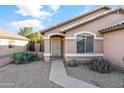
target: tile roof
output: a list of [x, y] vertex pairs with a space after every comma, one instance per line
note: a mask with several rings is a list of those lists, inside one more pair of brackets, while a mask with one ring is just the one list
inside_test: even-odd
[[0, 38], [7, 39], [11, 39], [24, 40], [28, 40], [28, 39], [24, 37], [14, 33], [5, 31], [6, 30], [0, 29]]
[[111, 26], [107, 27], [98, 31], [101, 33], [104, 33], [114, 31], [119, 29], [123, 29], [124, 27], [124, 21], [123, 21], [121, 22], [120, 22]]

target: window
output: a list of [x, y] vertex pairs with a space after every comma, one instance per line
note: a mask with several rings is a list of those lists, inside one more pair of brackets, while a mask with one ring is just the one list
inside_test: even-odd
[[94, 45], [94, 36], [90, 35], [86, 35], [80, 34], [82, 35], [77, 35], [77, 53], [93, 53]]
[[9, 43], [8, 48], [14, 48], [15, 46], [14, 45], [15, 41], [14, 40], [10, 40]]

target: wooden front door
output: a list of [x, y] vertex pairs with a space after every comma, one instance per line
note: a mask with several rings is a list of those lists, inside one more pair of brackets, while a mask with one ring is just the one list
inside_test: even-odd
[[61, 56], [61, 37], [52, 37], [51, 40], [51, 52], [52, 56]]

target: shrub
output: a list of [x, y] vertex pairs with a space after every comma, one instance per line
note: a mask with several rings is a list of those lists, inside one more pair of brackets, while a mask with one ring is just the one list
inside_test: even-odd
[[78, 65], [75, 61], [74, 59], [72, 60], [71, 61], [66, 63], [67, 66], [72, 67], [77, 67]]
[[12, 61], [16, 64], [24, 64], [32, 62], [30, 61], [35, 61], [39, 60], [39, 58], [37, 54], [36, 53], [26, 52], [16, 52], [18, 53], [14, 53], [13, 52], [12, 57], [14, 61]]
[[98, 57], [97, 58], [93, 58], [92, 60], [92, 64], [90, 64], [90, 69], [101, 73], [107, 73], [111, 72], [111, 68], [112, 70], [110, 62], [108, 60]]

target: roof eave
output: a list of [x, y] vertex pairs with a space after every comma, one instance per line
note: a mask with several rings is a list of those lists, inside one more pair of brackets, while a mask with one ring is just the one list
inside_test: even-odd
[[100, 33], [104, 33], [111, 32], [117, 30], [124, 29], [124, 24], [120, 24], [122, 25], [117, 25], [110, 27], [100, 30], [99, 31]]
[[83, 14], [75, 17], [67, 20], [61, 23], [54, 26], [52, 26], [43, 30], [39, 31], [41, 34], [45, 34], [43, 33], [46, 32], [50, 30], [55, 28], [56, 27], [60, 26], [64, 24], [74, 20], [83, 16], [85, 16], [96, 11], [98, 11], [104, 8], [109, 9], [110, 11], [111, 7], [105, 6], [101, 6], [103, 7], [98, 8]]
[[83, 24], [85, 24], [89, 22], [97, 19], [110, 14], [115, 12], [121, 9], [122, 10], [124, 10], [123, 8], [118, 8], [114, 10], [100, 16], [86, 22], [75, 26], [62, 31], [61, 32], [63, 33], [68, 31], [73, 28], [77, 27]]
[[8, 39], [19, 40], [25, 41], [29, 41], [29, 39], [22, 39], [16, 38], [4, 37], [0, 37], [0, 38], [4, 39]]

